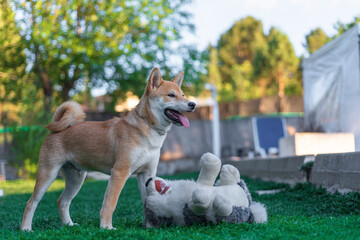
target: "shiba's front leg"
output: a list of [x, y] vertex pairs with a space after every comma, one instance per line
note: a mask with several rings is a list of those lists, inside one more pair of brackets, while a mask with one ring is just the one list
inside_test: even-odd
[[137, 174], [138, 185], [141, 196], [144, 205], [147, 196], [146, 189], [146, 185], [145, 187], [146, 182], [149, 178], [154, 177], [156, 176], [157, 168], [159, 160], [159, 156], [156, 156], [156, 160], [149, 163], [145, 166], [144, 167], [141, 172]]
[[105, 196], [103, 202], [102, 209], [100, 213], [100, 226], [101, 228], [110, 229], [115, 229], [112, 225], [112, 216], [117, 204], [119, 196], [122, 190], [124, 185], [130, 174], [129, 167], [116, 168], [114, 167], [111, 172], [111, 176], [107, 187]]

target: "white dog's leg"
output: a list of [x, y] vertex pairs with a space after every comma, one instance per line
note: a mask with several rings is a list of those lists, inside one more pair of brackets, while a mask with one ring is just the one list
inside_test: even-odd
[[72, 199], [76, 196], [80, 189], [86, 176], [86, 171], [82, 171], [80, 172], [77, 170], [72, 166], [68, 164], [65, 164], [62, 168], [65, 180], [65, 188], [63, 192], [57, 201], [57, 203], [61, 219], [63, 223], [63, 224], [73, 226], [74, 224], [70, 218], [69, 209]]
[[192, 196], [192, 200], [188, 205], [190, 209], [193, 212], [198, 215], [202, 215], [210, 206], [212, 202], [212, 191], [209, 189], [205, 187], [205, 188], [196, 189], [193, 193]]
[[210, 153], [207, 153], [203, 154], [200, 161], [201, 169], [199, 176], [197, 180], [197, 183], [207, 186], [213, 186], [221, 167], [221, 160], [217, 157], [214, 155]]
[[231, 165], [230, 165], [227, 164], [222, 167], [220, 175], [220, 180], [221, 184], [219, 185], [235, 185], [240, 182], [240, 174], [238, 170], [238, 169]]
[[220, 195], [216, 195], [213, 202], [213, 207], [216, 215], [221, 217], [230, 215], [232, 212], [232, 204], [224, 197]]

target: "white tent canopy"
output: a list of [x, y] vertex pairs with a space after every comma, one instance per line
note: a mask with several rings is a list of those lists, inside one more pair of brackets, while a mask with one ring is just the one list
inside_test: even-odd
[[360, 54], [359, 45], [360, 24], [353, 27], [332, 41], [326, 44], [308, 58], [304, 60], [302, 65], [303, 69], [304, 106], [305, 120], [305, 127], [307, 131], [326, 132], [349, 132], [354, 133], [355, 137], [356, 150], [360, 150], [360, 62], [359, 58]]

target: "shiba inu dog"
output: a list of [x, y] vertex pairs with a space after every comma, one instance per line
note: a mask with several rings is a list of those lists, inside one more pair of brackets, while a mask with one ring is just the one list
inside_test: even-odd
[[70, 217], [69, 208], [71, 202], [78, 192], [85, 178], [87, 170], [100, 171], [111, 176], [106, 190], [100, 215], [100, 228], [113, 229], [112, 218], [119, 196], [126, 181], [131, 174], [137, 174], [138, 184], [143, 202], [146, 197], [145, 181], [151, 177], [155, 177], [160, 154], [160, 149], [168, 132], [173, 124], [189, 128], [189, 121], [181, 112], [193, 112], [197, 104], [185, 98], [181, 89], [184, 73], [180, 72], [172, 81], [166, 81], [162, 79], [160, 71], [156, 68], [150, 74], [143, 96], [138, 105], [124, 118], [115, 118], [102, 122], [84, 121], [85, 115], [79, 104], [72, 102], [66, 102], [59, 106], [54, 115], [53, 122], [46, 126], [51, 132], [46, 138], [40, 150], [38, 169], [34, 191], [25, 208], [21, 230], [32, 230], [32, 219], [37, 206], [46, 191], [55, 179], [61, 168], [65, 179], [65, 188], [57, 202], [62, 222], [68, 225], [74, 225]]

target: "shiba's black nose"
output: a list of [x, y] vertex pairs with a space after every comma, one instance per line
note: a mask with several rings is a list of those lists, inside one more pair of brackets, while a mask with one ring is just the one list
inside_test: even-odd
[[193, 109], [195, 109], [196, 105], [196, 103], [194, 102], [189, 102], [188, 105], [190, 107]]

